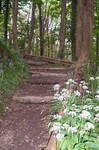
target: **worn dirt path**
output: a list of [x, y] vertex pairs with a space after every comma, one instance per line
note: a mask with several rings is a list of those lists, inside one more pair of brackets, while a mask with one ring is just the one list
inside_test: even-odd
[[59, 83], [62, 87], [67, 78], [67, 69], [64, 67], [60, 68], [52, 67], [52, 65], [47, 63], [41, 62], [33, 62], [29, 61], [28, 63], [27, 61], [29, 73], [29, 79], [26, 81], [22, 82], [19, 86], [18, 90], [14, 96], [11, 104], [8, 108], [8, 110], [3, 118], [1, 119], [0, 124], [0, 150], [44, 150], [47, 144], [49, 138], [48, 125], [48, 124], [50, 120], [49, 114], [50, 116], [50, 103], [52, 98], [54, 94], [53, 87], [53, 85]]

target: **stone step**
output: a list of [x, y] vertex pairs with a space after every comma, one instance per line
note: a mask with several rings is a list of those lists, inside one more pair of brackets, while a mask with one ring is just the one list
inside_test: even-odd
[[61, 77], [67, 77], [67, 75], [66, 74], [58, 73], [50, 73], [46, 72], [48, 73], [42, 72], [35, 72], [31, 71], [28, 73], [30, 73], [32, 77], [38, 76], [39, 77], [43, 76], [47, 77], [52, 76], [57, 77], [61, 76], [59, 77], [63, 76]]
[[13, 100], [20, 103], [24, 103], [33, 104], [31, 103], [36, 104], [40, 104], [44, 103], [49, 104], [47, 103], [52, 103], [53, 99], [54, 99], [53, 96], [47, 96], [43, 97], [37, 96], [24, 96], [26, 97], [22, 96], [15, 96], [14, 95]]
[[46, 67], [44, 68], [34, 67], [34, 66], [30, 68], [29, 67], [29, 71], [30, 73], [35, 72], [45, 72], [58, 73], [62, 73], [60, 72], [64, 73], [67, 73], [68, 70], [65, 68], [49, 68], [51, 67], [47, 68]]
[[35, 76], [31, 77], [28, 81], [29, 83], [34, 84], [43, 84], [41, 85], [48, 84], [56, 84], [63, 83], [67, 81], [67, 76]]
[[30, 61], [26, 61], [26, 62], [28, 65], [39, 66], [46, 65], [50, 65], [46, 62], [36, 62]]
[[25, 83], [21, 85], [20, 86], [20, 87], [17, 93], [17, 96], [29, 96], [27, 95], [32, 96], [39, 96], [37, 95], [42, 96], [53, 96], [55, 92], [54, 93], [53, 84], [38, 84], [40, 83], [36, 84], [38, 83], [34, 84]]

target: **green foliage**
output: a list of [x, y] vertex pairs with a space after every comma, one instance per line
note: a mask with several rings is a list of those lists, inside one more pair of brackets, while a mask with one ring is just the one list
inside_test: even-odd
[[12, 48], [7, 44], [4, 41], [0, 40], [0, 52], [1, 56], [0, 63], [0, 114], [1, 114], [5, 111], [5, 107], [7, 102], [7, 99], [8, 95], [14, 92], [18, 84], [22, 79], [22, 78], [26, 77], [27, 74], [24, 62], [20, 59], [19, 54]]
[[[73, 81], [75, 80], [70, 79], [65, 83], [66, 87], [67, 88], [62, 89], [58, 89], [61, 87], [58, 84], [54, 85], [54, 89], [56, 92], [54, 96], [55, 98], [54, 107], [58, 109], [60, 109], [53, 113], [52, 114], [52, 122], [50, 122], [49, 126], [50, 132], [54, 132], [52, 133], [56, 136], [57, 144], [57, 150], [98, 150], [99, 148], [99, 123], [99, 76], [95, 76], [97, 77], [90, 77], [88, 82], [82, 81], [78, 84]], [[75, 91], [75, 87], [73, 91], [72, 87], [76, 86], [76, 90]]]

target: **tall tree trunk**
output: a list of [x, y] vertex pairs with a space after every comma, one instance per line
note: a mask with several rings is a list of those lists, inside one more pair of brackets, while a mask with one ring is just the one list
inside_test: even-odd
[[49, 39], [50, 41], [49, 36], [49, 11], [48, 9], [47, 22], [47, 43], [48, 55], [46, 56], [50, 57], [50, 46]]
[[98, 69], [99, 63], [99, 34], [97, 34], [96, 37], [96, 71]]
[[79, 70], [81, 70], [80, 68], [82, 68], [81, 66], [87, 62], [90, 58], [91, 49], [92, 49], [93, 33], [93, 24], [94, 8], [94, 0], [78, 0], [77, 13], [77, 26], [76, 43], [76, 51], [77, 51], [76, 55], [78, 59], [77, 64], [77, 69], [75, 73], [75, 79], [80, 80], [81, 80], [81, 79], [84, 74], [85, 69], [84, 68], [82, 69], [81, 74]]
[[18, 0], [13, 0], [13, 28], [12, 26], [13, 34], [13, 45], [16, 50], [19, 51], [18, 46], [17, 33], [17, 21], [18, 7]]
[[72, 60], [75, 61], [76, 59], [76, 24], [77, 10], [77, 0], [72, 0], [72, 7], [71, 20], [71, 44], [72, 56]]
[[82, 9], [83, 7], [83, 33], [82, 35], [83, 39], [81, 43], [82, 44], [82, 48], [80, 56], [78, 60], [80, 62], [84, 62], [88, 60], [89, 60], [92, 47], [93, 37], [93, 25], [94, 9], [94, 0], [80, 0], [84, 3], [81, 4], [83, 4]]
[[58, 57], [62, 59], [64, 56], [65, 45], [66, 31], [66, 0], [61, 0], [61, 17], [60, 30], [60, 46], [58, 54]]
[[2, 10], [2, 0], [0, 0], [0, 14]]
[[[99, 32], [97, 32], [96, 37], [96, 72], [99, 66]], [[95, 11], [97, 15], [96, 21], [97, 20], [99, 16], [98, 12], [98, 8], [99, 2], [98, 0], [95, 0]], [[98, 23], [97, 23], [95, 28], [98, 30]]]
[[29, 55], [31, 52], [31, 46], [32, 40], [34, 36], [34, 32], [35, 18], [35, 11], [36, 5], [35, 0], [33, 0], [32, 5], [32, 10], [31, 23], [30, 34], [29, 32], [28, 42], [27, 51]]
[[44, 44], [43, 46], [44, 41], [44, 37], [43, 28], [42, 15], [42, 10], [41, 5], [42, 1], [40, 0], [38, 5], [39, 11], [39, 21], [40, 35], [40, 55], [43, 56], [44, 54]]
[[8, 27], [9, 13], [10, 0], [6, 0], [5, 3], [5, 18], [4, 23], [5, 29], [4, 36], [6, 41], [7, 41]]
[[76, 35], [76, 60], [77, 58], [77, 61], [80, 56], [82, 49], [83, 36], [84, 28], [84, 19], [83, 21], [84, 17], [84, 11], [83, 0], [77, 0], [77, 21], [76, 32], [77, 30]]

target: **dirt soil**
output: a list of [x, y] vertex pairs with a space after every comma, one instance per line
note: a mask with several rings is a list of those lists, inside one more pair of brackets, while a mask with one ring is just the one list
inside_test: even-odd
[[[45, 103], [37, 104], [28, 104], [18, 103], [14, 101], [13, 100], [11, 104], [8, 108], [7, 106], [7, 111], [5, 115], [1, 118], [0, 123], [0, 150], [44, 150], [47, 144], [49, 138], [48, 125], [48, 124], [50, 120], [50, 104], [43, 104]], [[18, 90], [15, 95], [20, 96], [42, 96], [40, 97], [47, 96], [52, 96], [54, 95], [53, 86], [55, 83], [59, 83], [62, 87], [67, 79], [68, 78], [65, 72], [67, 72], [65, 66], [63, 69], [59, 68], [55, 69], [55, 72], [51, 65], [45, 63], [41, 65], [40, 62], [36, 64], [36, 62], [35, 61], [34, 65], [28, 64], [28, 71], [32, 70], [33, 74], [30, 73], [29, 78], [27, 81], [22, 82], [19, 86]], [[44, 72], [44, 74], [38, 75], [37, 72], [39, 69], [39, 72]], [[54, 73], [53, 75], [50, 73]], [[60, 74], [62, 75], [57, 75]]]

